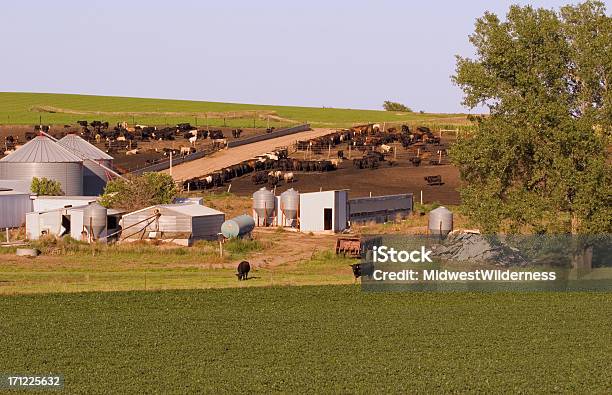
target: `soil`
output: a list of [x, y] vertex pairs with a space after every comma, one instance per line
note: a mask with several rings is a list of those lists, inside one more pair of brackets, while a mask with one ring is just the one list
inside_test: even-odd
[[[459, 172], [457, 168], [449, 163], [449, 157], [443, 154], [441, 165], [429, 165], [429, 159], [441, 158], [437, 154], [438, 150], [445, 151], [452, 141], [444, 140], [440, 146], [432, 145], [419, 149], [418, 155], [423, 158], [421, 166], [415, 167], [409, 159], [417, 155], [417, 147], [406, 150], [399, 145], [392, 144], [392, 149], [385, 161], [380, 163], [380, 167], [376, 169], [359, 169], [354, 167], [352, 159], [345, 159], [339, 163], [337, 170], [326, 172], [294, 172], [294, 182], [290, 183], [281, 182], [276, 189], [277, 195], [292, 187], [301, 192], [313, 192], [323, 190], [331, 190], [348, 189], [350, 198], [408, 193], [414, 193], [414, 202], [420, 202], [420, 191], [423, 191], [423, 203], [437, 202], [442, 204], [453, 205], [460, 204], [460, 196], [458, 190], [460, 183]], [[263, 185], [255, 185], [252, 181], [253, 172], [244, 176], [231, 180], [231, 192], [240, 196], [250, 196]], [[348, 156], [348, 148], [339, 146], [334, 148], [329, 152], [307, 159], [327, 159], [328, 153], [332, 157], [337, 156], [337, 150], [344, 150], [344, 156]], [[430, 186], [425, 180], [425, 176], [441, 175], [443, 185]], [[304, 152], [295, 152], [291, 156], [297, 158], [304, 159]], [[350, 158], [360, 158], [363, 154], [358, 151], [353, 151]], [[215, 191], [228, 191], [229, 183]]]

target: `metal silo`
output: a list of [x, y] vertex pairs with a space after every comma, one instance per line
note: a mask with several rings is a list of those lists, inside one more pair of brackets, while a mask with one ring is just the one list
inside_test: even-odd
[[428, 228], [431, 234], [440, 235], [440, 237], [445, 237], [453, 228], [453, 213], [443, 206], [433, 209], [429, 214]]
[[299, 192], [292, 188], [290, 188], [281, 194], [280, 199], [280, 208], [284, 216], [285, 223], [289, 223], [290, 226], [293, 225], [293, 221], [297, 219], [298, 209], [299, 211]]
[[226, 221], [221, 225], [221, 232], [225, 238], [231, 238], [240, 237], [251, 232], [255, 226], [255, 222], [252, 216], [246, 215], [241, 215]]
[[65, 148], [45, 136], [37, 136], [17, 150], [0, 160], [0, 179], [23, 180], [31, 182], [34, 177], [51, 179], [60, 182], [62, 190], [65, 195], [83, 195], [83, 160]]
[[83, 210], [83, 219], [84, 225], [88, 232], [94, 240], [99, 239], [102, 233], [107, 227], [107, 209], [96, 202], [90, 204]]
[[272, 221], [270, 220], [274, 217], [275, 211], [275, 197], [273, 193], [264, 187], [263, 187], [257, 191], [253, 194], [253, 208], [258, 218], [258, 225], [262, 224], [265, 226], [269, 225]]
[[113, 157], [104, 152], [75, 134], [68, 134], [57, 142], [70, 151], [76, 152], [78, 156], [84, 159], [83, 164], [83, 194], [90, 196], [94, 196], [102, 194], [105, 186], [107, 182], [110, 178], [107, 170], [97, 164], [100, 164], [108, 168], [112, 168]]

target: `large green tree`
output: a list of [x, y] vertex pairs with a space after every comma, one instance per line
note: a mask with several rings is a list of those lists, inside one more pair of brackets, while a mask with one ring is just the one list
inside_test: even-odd
[[609, 86], [612, 81], [612, 22], [602, 2], [589, 1], [575, 6], [566, 6], [557, 11], [512, 5], [504, 20], [489, 12], [476, 21], [475, 32], [469, 37], [476, 50], [475, 58], [457, 57], [457, 70], [453, 79], [464, 92], [464, 104], [470, 107], [485, 106], [490, 110], [488, 115], [476, 117], [475, 130], [452, 147], [451, 156], [460, 169], [463, 182], [461, 193], [465, 211], [487, 232], [510, 231], [593, 233], [612, 231], [612, 173], [608, 154], [612, 125], [612, 97]]
[[118, 178], [108, 182], [100, 199], [100, 203], [106, 207], [128, 210], [136, 210], [158, 204], [165, 204], [170, 203], [178, 191], [173, 179], [170, 175], [163, 173], [155, 173], [151, 172], [138, 176], [129, 176], [126, 178]]

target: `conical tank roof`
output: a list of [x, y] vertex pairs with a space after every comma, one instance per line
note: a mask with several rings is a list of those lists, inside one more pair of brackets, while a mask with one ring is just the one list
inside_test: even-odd
[[58, 143], [69, 150], [78, 152], [88, 159], [97, 160], [112, 160], [113, 157], [104, 152], [80, 137], [74, 134], [68, 134], [58, 141]]
[[56, 163], [79, 162], [84, 161], [76, 155], [72, 153], [67, 149], [49, 138], [45, 136], [37, 136], [12, 153], [1, 159], [0, 162], [27, 163]]
[[274, 215], [275, 203], [275, 198], [274, 193], [263, 187], [253, 194], [253, 207], [255, 211], [259, 217], [271, 217]]

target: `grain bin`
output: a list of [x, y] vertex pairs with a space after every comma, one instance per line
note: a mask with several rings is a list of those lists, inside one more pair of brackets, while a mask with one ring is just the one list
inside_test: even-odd
[[257, 216], [257, 224], [266, 226], [270, 224], [275, 215], [275, 197], [273, 193], [264, 187], [263, 187], [257, 191], [253, 194], [253, 208]]
[[77, 153], [77, 155], [85, 159], [83, 163], [83, 184], [84, 194], [90, 196], [94, 196], [102, 194], [107, 182], [109, 179], [109, 173], [102, 165], [108, 168], [112, 168], [113, 157], [76, 135], [72, 134], [68, 134], [57, 142], [69, 150]]
[[22, 180], [31, 182], [34, 177], [51, 179], [60, 182], [62, 190], [65, 195], [83, 195], [83, 160], [65, 148], [45, 136], [37, 136], [17, 150], [0, 160], [0, 179]]
[[440, 237], [445, 237], [453, 228], [453, 213], [443, 206], [433, 209], [429, 214], [429, 220], [428, 229], [431, 234], [440, 235]]
[[249, 233], [254, 229], [255, 225], [255, 221], [252, 216], [246, 215], [241, 215], [234, 218], [228, 220], [224, 222], [221, 226], [221, 232], [225, 238], [230, 238], [241, 237]]
[[107, 209], [96, 202], [90, 204], [83, 210], [83, 223], [88, 232], [94, 240], [99, 239], [102, 234], [106, 228], [107, 224]]
[[289, 223], [290, 226], [293, 225], [293, 221], [297, 219], [297, 215], [299, 210], [299, 192], [292, 188], [290, 188], [281, 194], [280, 199], [280, 209], [283, 215], [285, 223]]

